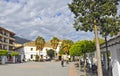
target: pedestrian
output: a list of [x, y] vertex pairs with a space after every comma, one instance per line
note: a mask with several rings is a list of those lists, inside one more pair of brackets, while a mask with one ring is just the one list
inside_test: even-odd
[[62, 57], [61, 62], [61, 66], [64, 67], [64, 59]]
[[70, 58], [66, 57], [66, 64], [69, 64], [69, 59]]

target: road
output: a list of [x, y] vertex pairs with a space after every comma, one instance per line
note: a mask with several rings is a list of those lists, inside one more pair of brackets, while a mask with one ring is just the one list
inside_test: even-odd
[[10, 64], [0, 65], [0, 76], [72, 76], [69, 74], [73, 74], [72, 73], [70, 69], [74, 70], [70, 67], [71, 65], [72, 64], [66, 65], [64, 66], [66, 67], [62, 67], [60, 63], [61, 62], [25, 62], [27, 63], [12, 64]]

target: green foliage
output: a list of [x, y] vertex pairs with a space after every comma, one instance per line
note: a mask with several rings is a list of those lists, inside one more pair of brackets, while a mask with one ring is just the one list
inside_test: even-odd
[[60, 55], [62, 55], [66, 53], [61, 49], [59, 52]]
[[5, 56], [9, 53], [8, 52], [7, 50], [1, 50], [0, 48], [0, 56]]
[[54, 50], [55, 49], [56, 49], [58, 45], [60, 40], [56, 37], [53, 37], [51, 40], [51, 44]]
[[108, 57], [107, 55], [108, 58], [112, 56], [111, 55], [110, 51], [108, 51]]
[[52, 49], [48, 50], [47, 51], [47, 55], [50, 56], [51, 60], [54, 56], [54, 50]]
[[74, 27], [77, 31], [80, 30], [87, 31], [85, 32], [89, 31], [93, 31], [95, 23], [94, 22], [95, 19], [97, 21], [96, 25], [100, 26], [99, 27], [99, 31], [102, 36], [106, 36], [110, 35], [112, 36], [116, 34], [120, 31], [120, 18], [117, 13], [117, 9], [118, 1], [120, 1], [120, 0], [74, 0], [69, 4], [68, 5], [70, 9], [72, 13], [73, 12], [75, 16], [75, 20]]
[[[105, 40], [101, 38], [99, 38], [99, 43], [102, 44], [106, 41]], [[96, 44], [95, 38], [94, 37], [93, 42]]]
[[20, 54], [18, 52], [14, 51], [13, 51], [9, 54], [12, 56], [18, 56]]
[[42, 50], [44, 48], [45, 42], [44, 38], [39, 36], [38, 36], [36, 40], [35, 41], [36, 49], [38, 50]]
[[66, 53], [68, 54], [69, 52], [70, 47], [74, 44], [72, 40], [63, 40], [62, 44], [61, 49], [62, 50]]
[[81, 50], [81, 47], [79, 43], [80, 42], [73, 44], [70, 49], [70, 55], [73, 56], [81, 56], [83, 54]]
[[94, 42], [87, 40], [81, 40], [83, 41], [79, 41], [72, 45], [70, 49], [70, 55], [73, 56], [80, 56], [84, 54], [85, 53], [87, 53], [95, 51], [95, 46]]
[[34, 56], [36, 57], [36, 60], [34, 61], [39, 61], [39, 56], [38, 55]]

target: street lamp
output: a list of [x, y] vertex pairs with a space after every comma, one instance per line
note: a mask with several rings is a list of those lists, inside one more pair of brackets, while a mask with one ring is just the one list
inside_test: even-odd
[[107, 68], [109, 71], [109, 60], [108, 55], [109, 57], [108, 52], [108, 48], [107, 43], [108, 45], [107, 40], [107, 36], [105, 32], [105, 40], [106, 52], [107, 57], [106, 60]]

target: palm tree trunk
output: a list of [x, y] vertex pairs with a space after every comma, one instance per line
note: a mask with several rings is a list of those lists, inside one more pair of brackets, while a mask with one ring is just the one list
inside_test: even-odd
[[97, 68], [98, 76], [103, 76], [101, 64], [100, 52], [100, 48], [99, 44], [98, 35], [96, 23], [96, 20], [94, 20], [94, 30], [96, 43], [96, 47], [97, 59], [97, 64], [98, 70]]

